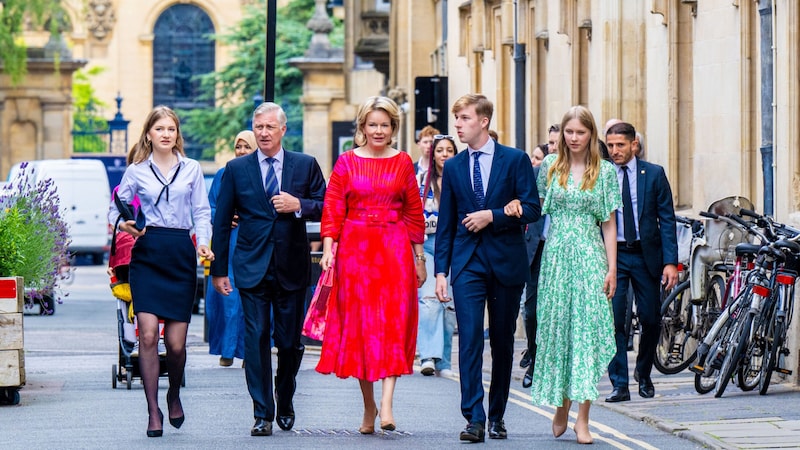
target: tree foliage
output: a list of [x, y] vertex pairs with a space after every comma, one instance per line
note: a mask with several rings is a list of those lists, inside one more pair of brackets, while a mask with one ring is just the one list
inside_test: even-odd
[[[0, 0], [0, 61], [3, 65], [3, 69], [11, 78], [12, 84], [16, 85], [21, 81], [26, 73], [27, 61], [26, 46], [21, 37], [26, 18], [30, 18], [35, 26], [43, 25], [45, 19], [61, 15], [63, 11], [58, 0]], [[50, 32], [58, 32], [58, 21], [50, 20]]]
[[[231, 141], [235, 135], [245, 127], [254, 109], [253, 97], [257, 94], [262, 95], [265, 82], [266, 0], [259, 0], [245, 7], [244, 17], [238, 24], [222, 33], [216, 34], [213, 38], [231, 49], [232, 62], [220, 70], [201, 76], [201, 100], [212, 100], [216, 107], [187, 111], [180, 111], [185, 131], [198, 142], [211, 148], [215, 152], [232, 147]], [[277, 10], [275, 72], [275, 102], [282, 105], [289, 119], [287, 134], [284, 138], [284, 147], [296, 150], [302, 150], [302, 108], [298, 101], [302, 93], [302, 72], [288, 64], [289, 59], [302, 56], [308, 48], [312, 32], [305, 27], [314, 12], [315, 0], [293, 0]], [[343, 35], [342, 24], [334, 19], [336, 25], [332, 34], [332, 41], [341, 43], [343, 39], [337, 39], [333, 35]]]
[[73, 74], [72, 94], [73, 100], [73, 133], [74, 153], [94, 153], [109, 152], [108, 139], [108, 121], [102, 117], [102, 109], [108, 105], [96, 96], [96, 92], [91, 83], [91, 79], [104, 71], [103, 67], [96, 66], [89, 69], [80, 69]]

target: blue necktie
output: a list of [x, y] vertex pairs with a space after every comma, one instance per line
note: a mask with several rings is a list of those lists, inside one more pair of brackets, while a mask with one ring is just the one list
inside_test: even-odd
[[266, 157], [267, 168], [264, 185], [265, 185], [265, 192], [269, 200], [274, 196], [279, 194], [279, 187], [277, 177], [273, 165], [276, 159], [272, 157]]
[[483, 209], [485, 206], [485, 196], [483, 188], [482, 178], [480, 166], [479, 162], [479, 158], [483, 153], [479, 151], [475, 151], [473, 155], [474, 159], [473, 168], [473, 188], [476, 200], [480, 208]]

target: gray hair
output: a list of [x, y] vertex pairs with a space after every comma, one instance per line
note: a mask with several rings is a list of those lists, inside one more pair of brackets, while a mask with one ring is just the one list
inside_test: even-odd
[[275, 103], [271, 102], [265, 102], [256, 107], [253, 113], [253, 120], [255, 120], [255, 117], [264, 114], [275, 112], [277, 112], [277, 117], [281, 126], [286, 125], [287, 121], [287, 117], [284, 111], [281, 106]]

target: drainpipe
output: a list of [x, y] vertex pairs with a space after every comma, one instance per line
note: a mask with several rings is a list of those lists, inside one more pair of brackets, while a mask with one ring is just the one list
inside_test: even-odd
[[525, 68], [526, 64], [525, 51], [525, 45], [518, 42], [518, 9], [517, 0], [514, 0], [514, 50], [513, 57], [515, 64], [515, 88], [516, 92], [515, 99], [515, 146], [519, 149], [526, 151], [525, 127], [526, 123], [525, 92]]
[[761, 129], [762, 139], [760, 150], [762, 161], [762, 168], [764, 187], [764, 213], [768, 215], [774, 215], [774, 200], [775, 196], [774, 177], [775, 173], [774, 156], [774, 145], [775, 111], [776, 105], [774, 97], [775, 89], [775, 82], [774, 59], [776, 48], [773, 35], [774, 27], [774, 0], [770, 2], [759, 2], [760, 27], [761, 87]]

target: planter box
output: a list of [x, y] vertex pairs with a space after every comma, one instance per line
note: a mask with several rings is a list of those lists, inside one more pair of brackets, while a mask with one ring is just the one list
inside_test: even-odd
[[23, 346], [24, 342], [23, 327], [23, 289], [24, 285], [22, 277], [0, 277], [0, 387], [17, 387], [25, 384], [24, 356]]

